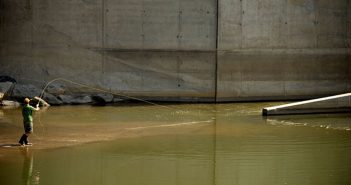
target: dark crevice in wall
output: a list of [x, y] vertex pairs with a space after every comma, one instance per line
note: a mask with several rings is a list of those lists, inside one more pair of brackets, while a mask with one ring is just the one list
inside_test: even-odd
[[[106, 16], [105, 15], [108, 11], [108, 9], [106, 9], [105, 2], [105, 0], [102, 0], [101, 9], [101, 48], [105, 48], [105, 20]], [[105, 65], [105, 50], [103, 49], [101, 53], [101, 67], [102, 75], [102, 79], [101, 79], [103, 84], [105, 84], [104, 81], [105, 78], [104, 77], [105, 69], [104, 71]]]
[[217, 102], [217, 98], [218, 84], [218, 53], [219, 37], [219, 0], [216, 0], [216, 29], [215, 38], [216, 36], [215, 47], [216, 52], [215, 55], [215, 73], [214, 78], [215, 76], [214, 84], [215, 82], [214, 92], [215, 90], [214, 97], [214, 101]]

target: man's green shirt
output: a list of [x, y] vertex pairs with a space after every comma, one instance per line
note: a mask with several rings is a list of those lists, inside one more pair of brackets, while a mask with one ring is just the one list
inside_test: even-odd
[[35, 108], [27, 104], [23, 107], [22, 111], [23, 119], [24, 123], [31, 122], [33, 121], [32, 113]]

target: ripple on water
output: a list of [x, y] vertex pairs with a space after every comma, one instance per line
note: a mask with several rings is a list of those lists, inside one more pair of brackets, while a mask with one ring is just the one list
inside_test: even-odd
[[302, 126], [316, 128], [323, 128], [325, 129], [336, 130], [351, 131], [351, 125], [347, 124], [337, 123], [321, 123], [305, 122], [301, 122], [289, 120], [267, 119], [266, 122], [271, 125], [278, 126]]

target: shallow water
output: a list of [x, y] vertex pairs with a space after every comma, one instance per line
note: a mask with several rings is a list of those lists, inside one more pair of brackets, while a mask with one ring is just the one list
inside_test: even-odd
[[260, 103], [168, 105], [169, 109], [156, 106], [147, 106], [143, 105], [95, 107], [89, 106], [73, 106], [53, 107], [35, 114], [35, 134], [30, 137], [34, 145], [30, 147], [6, 147], [16, 143], [22, 131], [20, 112], [18, 109], [0, 110], [0, 184], [12, 185], [25, 184], [75, 185], [79, 184], [90, 185], [128, 184], [133, 185], [163, 185], [168, 184], [187, 185], [257, 185], [289, 184], [304, 185], [312, 185], [351, 184], [351, 114], [335, 114], [263, 117], [260, 112], [263, 107], [282, 104], [274, 101], [274, 103]]

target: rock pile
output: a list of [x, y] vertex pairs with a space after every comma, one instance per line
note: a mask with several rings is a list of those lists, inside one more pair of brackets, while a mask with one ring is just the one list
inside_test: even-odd
[[[65, 90], [67, 89], [62, 85], [49, 85], [45, 92], [43, 93], [42, 98], [47, 102], [52, 105], [78, 104], [93, 104], [104, 105], [110, 103], [118, 101], [122, 101], [120, 99], [116, 98], [111, 94], [103, 93], [76, 93]], [[11, 99], [20, 102], [22, 102], [25, 97], [29, 97], [32, 98], [36, 96], [40, 96], [43, 90], [29, 84], [27, 85], [20, 84], [16, 84], [12, 94]], [[4, 94], [10, 89], [11, 83], [9, 82], [0, 83], [0, 100]]]

